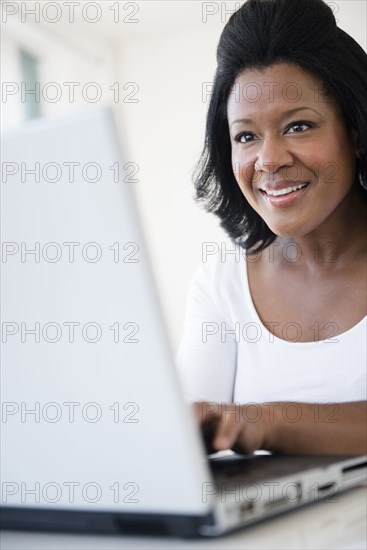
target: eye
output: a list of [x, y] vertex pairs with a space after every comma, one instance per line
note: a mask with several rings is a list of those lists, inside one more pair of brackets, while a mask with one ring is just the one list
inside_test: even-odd
[[[234, 140], [239, 143], [250, 143], [254, 140], [251, 139], [251, 141], [246, 138], [253, 138], [254, 136], [255, 135], [251, 132], [242, 132], [235, 137]], [[308, 122], [302, 121], [296, 121], [289, 125], [287, 131], [289, 132], [290, 129], [299, 127], [303, 127], [312, 128], [313, 124]], [[305, 131], [303, 130], [298, 130], [294, 131], [289, 133], [302, 133]]]
[[246, 139], [248, 136], [253, 137], [253, 134], [250, 132], [244, 132], [238, 135], [234, 138], [236, 142], [243, 143], [250, 143]]
[[[297, 122], [293, 122], [288, 128], [288, 130], [295, 127], [299, 127], [306, 126], [310, 128], [312, 127], [312, 124], [302, 121], [295, 121]], [[290, 132], [293, 133], [304, 133], [301, 131], [296, 131], [294, 132]]]

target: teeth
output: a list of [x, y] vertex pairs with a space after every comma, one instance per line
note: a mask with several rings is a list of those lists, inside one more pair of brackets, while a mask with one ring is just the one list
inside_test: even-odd
[[294, 191], [304, 188], [307, 184], [306, 182], [305, 184], [301, 184], [297, 186], [291, 187], [286, 188], [278, 190], [272, 190], [274, 191], [268, 190], [266, 192], [267, 194], [273, 196], [278, 196], [288, 194]]

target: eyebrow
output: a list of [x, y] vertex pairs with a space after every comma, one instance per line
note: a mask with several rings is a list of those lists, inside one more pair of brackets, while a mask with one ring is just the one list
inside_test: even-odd
[[[281, 115], [281, 119], [284, 119], [293, 114], [299, 111], [304, 110], [310, 110], [321, 116], [321, 114], [317, 111], [316, 110], [309, 107], [300, 107], [288, 111], [286, 112]], [[231, 128], [234, 124], [239, 123], [243, 123], [248, 124], [253, 123], [253, 120], [248, 118], [244, 118], [240, 119], [237, 119], [232, 122], [230, 126]]]

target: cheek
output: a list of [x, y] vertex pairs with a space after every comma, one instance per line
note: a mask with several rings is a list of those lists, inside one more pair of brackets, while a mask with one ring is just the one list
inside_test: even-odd
[[253, 190], [252, 186], [254, 185], [255, 179], [258, 175], [254, 168], [254, 163], [245, 160], [238, 155], [232, 154], [232, 168], [234, 176], [240, 188], [247, 199], [249, 195], [253, 194]]
[[254, 189], [256, 189], [255, 182], [254, 184], [255, 178], [259, 176], [259, 173], [254, 171], [254, 165], [249, 164], [241, 161], [237, 159], [239, 158], [233, 159], [232, 157], [232, 166], [234, 175], [238, 185], [243, 195], [246, 200], [255, 211], [258, 211], [258, 207]]
[[319, 181], [326, 187], [336, 186], [349, 187], [349, 185], [353, 183], [356, 161], [355, 157], [350, 149], [350, 144], [346, 143], [344, 147], [337, 143], [327, 149], [324, 155], [319, 155], [315, 156], [314, 164], [317, 168], [317, 173]]
[[343, 127], [336, 125], [323, 136], [320, 146], [312, 150], [313, 163], [318, 173], [319, 179], [325, 185], [348, 184], [350, 178], [354, 179], [353, 176], [356, 164], [356, 157], [354, 143], [348, 134], [344, 131]]

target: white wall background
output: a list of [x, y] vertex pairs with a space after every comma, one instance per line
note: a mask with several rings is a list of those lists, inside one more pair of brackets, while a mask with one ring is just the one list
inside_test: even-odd
[[[79, 0], [81, 6], [75, 8], [75, 21], [70, 23], [70, 13], [63, 2], [40, 2], [42, 11], [47, 4], [58, 4], [58, 12], [51, 6], [38, 18], [24, 13], [22, 22], [21, 3], [32, 11], [36, 2], [2, 2], [2, 62], [1, 77], [3, 82], [21, 82], [18, 54], [19, 48], [24, 48], [39, 59], [41, 86], [50, 82], [58, 82], [63, 92], [61, 99], [54, 103], [43, 101], [41, 107], [44, 116], [80, 108], [87, 104], [79, 90], [88, 82], [98, 82], [103, 92], [100, 102], [113, 103], [125, 139], [128, 159], [139, 164], [139, 183], [134, 185], [151, 254], [156, 279], [174, 348], [178, 345], [183, 324], [187, 287], [201, 259], [202, 244], [206, 242], [230, 243], [215, 218], [201, 210], [192, 200], [191, 173], [202, 149], [207, 105], [202, 96], [203, 83], [212, 81], [215, 69], [215, 53], [221, 30], [231, 14], [242, 2], [161, 1], [120, 2], [119, 21], [114, 23], [114, 12], [109, 8], [117, 2], [96, 2], [103, 13], [98, 23], [89, 22], [99, 13], [92, 6], [83, 20], [81, 10], [88, 2]], [[340, 26], [367, 49], [367, 0], [338, 0], [330, 3]], [[1, 100], [3, 130], [20, 125], [24, 117], [20, 94]], [[138, 85], [137, 103], [113, 102], [109, 87], [115, 82]], [[63, 82], [80, 82], [73, 104], [69, 100], [68, 91]], [[122, 92], [121, 100], [131, 91], [131, 87]], [[49, 22], [60, 14], [59, 22]], [[11, 14], [14, 6], [19, 8], [17, 13]]]

